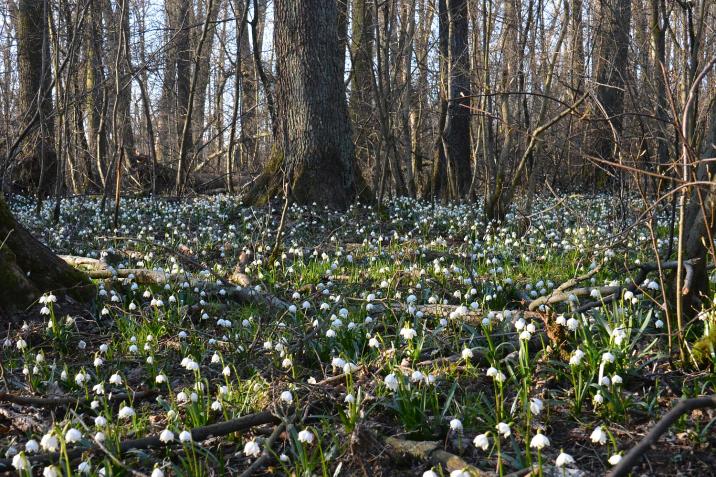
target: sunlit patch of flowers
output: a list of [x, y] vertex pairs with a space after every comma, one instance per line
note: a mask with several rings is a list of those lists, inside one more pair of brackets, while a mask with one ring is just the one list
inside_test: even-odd
[[[111, 232], [97, 200], [63, 199], [59, 225], [51, 225], [50, 206], [35, 216], [32, 202], [16, 197], [12, 210], [40, 237], [59, 253], [100, 259], [116, 279], [99, 281], [92, 318], [71, 315], [61, 298], [47, 293], [33, 310], [43, 332], [29, 326], [10, 328], [0, 348], [4, 368], [36, 394], [71, 395], [88, 404], [49, 423], [42, 433], [0, 438], [0, 449], [17, 471], [30, 471], [33, 455], [99, 445], [112, 446], [125, 439], [154, 436], [165, 449], [148, 452], [146, 460], [124, 456], [151, 476], [165, 475], [167, 454], [180, 449], [183, 457], [173, 463], [187, 475], [199, 475], [216, 466], [219, 445], [204, 447], [192, 437], [192, 430], [270, 408], [287, 424], [281, 439], [270, 441], [270, 429], [250, 430], [227, 440], [235, 450], [227, 465], [236, 473], [269, 454], [287, 475], [332, 474], [366, 427], [407, 439], [437, 441], [472, 464], [485, 464], [508, 474], [517, 462], [572, 468], [597, 454], [602, 466], [617, 464], [623, 453], [616, 430], [607, 423], [627, 420], [633, 407], [648, 408], [647, 398], [628, 391], [629, 381], [662, 343], [667, 319], [642, 292], [623, 291], [614, 303], [577, 313], [582, 304], [605, 299], [603, 287], [624, 287], [624, 277], [613, 276], [608, 264], [626, 257], [638, 260], [639, 243], [648, 243], [644, 230], [635, 229], [626, 246], [616, 241], [604, 221], [610, 212], [608, 199], [566, 198], [563, 207], [553, 199], [541, 199], [534, 209], [545, 210], [525, 232], [512, 213], [504, 223], [483, 225], [481, 208], [472, 204], [435, 205], [401, 198], [386, 204], [385, 217], [369, 206], [357, 205], [343, 213], [291, 203], [281, 249], [273, 255], [280, 210], [245, 208], [232, 196], [171, 201], [124, 198], [118, 229]], [[233, 300], [230, 276], [238, 265], [252, 281], [248, 291], [275, 295], [286, 303], [285, 310]], [[524, 303], [556, 292], [561, 282], [599, 266], [604, 268], [584, 283], [586, 290], [526, 314]], [[553, 423], [578, 415], [583, 438], [577, 444], [551, 431]], [[112, 462], [90, 454], [70, 470], [83, 475], [114, 471]], [[168, 276], [162, 283], [148, 283], [137, 269]], [[156, 393], [148, 400], [132, 400], [133, 392], [148, 389]], [[661, 285], [649, 278], [642, 290], [655, 296]], [[62, 461], [49, 463], [47, 475], [67, 471]], [[447, 475], [442, 469], [421, 469], [425, 476]], [[590, 457], [577, 455], [591, 445]]]

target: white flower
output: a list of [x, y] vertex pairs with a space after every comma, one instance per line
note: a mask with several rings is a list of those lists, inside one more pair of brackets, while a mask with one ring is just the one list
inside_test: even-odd
[[123, 384], [121, 383], [123, 382], [121, 376], [117, 373], [112, 374], [109, 379], [110, 384], [113, 384], [118, 386]]
[[184, 430], [179, 434], [179, 438], [180, 442], [191, 442], [192, 440], [192, 435], [190, 431]]
[[30, 469], [30, 464], [28, 460], [23, 452], [15, 455], [12, 460], [12, 466], [19, 472]]
[[657, 329], [659, 329], [663, 328], [664, 324], [664, 322], [660, 319], [658, 319], [654, 324]]
[[462, 358], [466, 360], [474, 357], [474, 355], [473, 351], [469, 348], [466, 348], [462, 350], [461, 354]]
[[426, 470], [422, 475], [422, 477], [438, 477], [438, 474], [436, 473], [432, 470]]
[[46, 433], [41, 439], [40, 444], [43, 449], [49, 452], [55, 452], [59, 447], [59, 442], [56, 436], [51, 433]]
[[469, 477], [472, 475], [469, 473], [462, 469], [458, 469], [450, 472], [449, 476], [452, 477]]
[[281, 393], [280, 398], [283, 401], [288, 404], [294, 403], [293, 402], [293, 396], [291, 392], [287, 390]]
[[164, 383], [168, 380], [167, 379], [166, 375], [162, 374], [158, 374], [155, 378], [155, 382], [159, 384]]
[[622, 456], [619, 454], [613, 454], [608, 460], [609, 464], [613, 466], [617, 465], [622, 459]]
[[570, 331], [574, 332], [575, 331], [579, 328], [579, 321], [573, 317], [568, 320], [567, 321], [567, 327]]
[[622, 384], [623, 380], [621, 376], [616, 374], [612, 376], [612, 383], [616, 385], [621, 384]]
[[94, 437], [95, 441], [102, 443], [106, 438], [105, 434], [104, 433], [100, 431], [101, 432], [97, 432]]
[[425, 380], [425, 376], [421, 371], [417, 370], [411, 374], [411, 381], [414, 382], [421, 382], [424, 378]]
[[17, 349], [22, 350], [26, 348], [27, 346], [27, 344], [25, 340], [21, 338], [16, 342], [16, 345]]
[[496, 425], [497, 432], [498, 431], [505, 438], [509, 437], [511, 434], [511, 429], [510, 427], [507, 423], [501, 422]]
[[86, 380], [87, 380], [88, 376], [82, 372], [80, 372], [75, 376], [75, 380], [76, 384], [81, 386]]
[[151, 474], [151, 477], [164, 477], [164, 473], [161, 469], [157, 467], [156, 469], [155, 467]]
[[601, 425], [594, 429], [590, 436], [591, 441], [596, 444], [604, 445], [607, 442], [608, 436]]
[[312, 432], [307, 429], [304, 429], [298, 433], [298, 439], [299, 441], [304, 443], [311, 444], [314, 440], [314, 436]]
[[573, 354], [570, 358], [569, 363], [572, 366], [578, 366], [581, 362], [582, 359], [585, 355], [585, 353], [579, 349], [579, 348], [575, 350]]
[[96, 416], [94, 420], [95, 426], [99, 427], [103, 427], [106, 426], [108, 421], [107, 420], [104, 416]]
[[530, 401], [530, 410], [533, 415], [539, 415], [542, 411], [544, 407], [543, 401], [537, 398], [532, 398]]
[[483, 450], [483, 451], [487, 451], [489, 447], [489, 440], [487, 434], [478, 434], [473, 440], [473, 443], [476, 448], [479, 448]]
[[345, 366], [346, 362], [346, 361], [339, 357], [334, 357], [332, 360], [332, 366], [336, 368], [341, 368], [341, 369]]
[[533, 436], [530, 443], [530, 447], [540, 450], [550, 445], [550, 442], [548, 438], [539, 432]]
[[463, 426], [461, 421], [459, 419], [455, 418], [454, 418], [449, 423], [451, 430], [459, 432], [463, 430]]
[[223, 407], [220, 401], [216, 400], [214, 401], [213, 401], [211, 405], [211, 409], [214, 411], [221, 411]]
[[121, 419], [127, 419], [131, 418], [136, 415], [134, 409], [128, 406], [125, 406], [120, 409], [118, 413], [118, 417]]
[[246, 443], [243, 451], [246, 456], [251, 457], [257, 457], [261, 454], [261, 450], [259, 445], [254, 441], [256, 440], [251, 440]]
[[601, 357], [602, 363], [614, 363], [615, 359], [615, 357], [612, 353], [608, 352], [606, 352], [602, 354], [602, 359]]
[[159, 438], [159, 440], [164, 443], [171, 442], [174, 440], [174, 434], [171, 430], [167, 429], [165, 429], [160, 433]]
[[26, 452], [31, 453], [37, 452], [39, 449], [39, 445], [37, 441], [33, 439], [26, 441], [25, 448]]
[[387, 387], [393, 392], [397, 391], [399, 386], [399, 382], [394, 373], [390, 373], [384, 378], [384, 382]]
[[623, 342], [626, 337], [626, 333], [620, 326], [619, 328], [615, 328], [612, 332], [612, 336], [614, 339], [615, 344], [618, 346]]
[[593, 398], [593, 403], [595, 406], [595, 407], [600, 405], [603, 404], [604, 400], [604, 398], [601, 392], [597, 392]]
[[81, 474], [89, 474], [91, 471], [91, 463], [88, 461], [84, 461], [79, 464], [77, 468], [77, 472]]
[[561, 326], [566, 326], [567, 324], [566, 317], [565, 319], [564, 315], [559, 315], [556, 319], [556, 323]]
[[560, 468], [565, 466], [568, 465], [574, 464], [575, 460], [572, 456], [564, 452], [561, 452], [558, 456], [555, 461], [555, 465]]
[[78, 441], [82, 439], [82, 435], [80, 431], [79, 430], [74, 428], [71, 428], [66, 432], [65, 437], [65, 441], [68, 443], [73, 443]]
[[42, 473], [43, 477], [61, 477], [62, 474], [57, 466], [52, 465], [44, 468]]
[[412, 340], [417, 334], [417, 333], [414, 329], [409, 327], [406, 327], [401, 329], [400, 334], [404, 339], [408, 340]]

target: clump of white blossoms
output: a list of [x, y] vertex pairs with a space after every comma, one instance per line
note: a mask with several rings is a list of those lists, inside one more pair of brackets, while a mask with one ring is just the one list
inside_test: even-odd
[[603, 445], [607, 443], [608, 436], [603, 427], [600, 425], [595, 428], [591, 434], [590, 438], [593, 443]]
[[550, 445], [550, 442], [548, 438], [540, 432], [539, 432], [533, 436], [530, 442], [530, 447], [540, 450]]
[[309, 444], [313, 443], [313, 442], [315, 438], [314, 434], [309, 430], [308, 429], [304, 429], [298, 433], [298, 440], [303, 443]]
[[261, 449], [259, 445], [255, 440], [251, 440], [246, 443], [243, 451], [246, 456], [251, 457], [258, 457], [261, 453]]
[[482, 451], [486, 451], [488, 450], [490, 445], [488, 435], [485, 433], [477, 435], [473, 440], [473, 443], [475, 447], [484, 450]]

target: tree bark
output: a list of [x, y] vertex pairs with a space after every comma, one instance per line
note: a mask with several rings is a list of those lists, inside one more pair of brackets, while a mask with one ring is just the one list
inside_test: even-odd
[[471, 179], [470, 103], [470, 71], [469, 60], [467, 0], [446, 0], [449, 27], [448, 42], [448, 74], [447, 114], [442, 136], [444, 147], [450, 198], [456, 200], [465, 196], [469, 188]]
[[597, 5], [598, 19], [595, 36], [595, 67], [597, 86], [598, 113], [599, 123], [604, 124], [604, 118], [608, 127], [597, 127], [594, 135], [595, 139], [592, 148], [591, 154], [601, 159], [614, 160], [618, 140], [621, 134], [623, 127], [622, 115], [624, 110], [624, 89], [629, 47], [629, 32], [631, 20], [631, 0], [599, 0]]
[[91, 282], [84, 274], [71, 267], [31, 235], [21, 224], [17, 223], [6, 204], [4, 197], [0, 192], [0, 324], [11, 313], [30, 305], [43, 293], [51, 291], [56, 292], [67, 292], [79, 299], [88, 299], [92, 294]]
[[276, 98], [278, 125], [272, 158], [245, 198], [250, 203], [265, 203], [282, 190], [284, 171], [292, 200], [308, 205], [313, 202], [345, 209], [356, 196], [356, 183], [354, 173], [354, 150], [341, 69], [342, 60], [338, 45], [336, 0], [277, 0], [275, 4], [274, 44], [276, 49], [277, 71]]
[[28, 191], [44, 196], [51, 194], [56, 180], [58, 164], [54, 147], [54, 125], [52, 92], [50, 91], [52, 82], [49, 32], [47, 18], [47, 0], [20, 0], [18, 5], [16, 29], [17, 35], [17, 55], [19, 78], [19, 100], [23, 126], [34, 121], [32, 131], [27, 137], [18, 157], [18, 164], [15, 176], [17, 183]]

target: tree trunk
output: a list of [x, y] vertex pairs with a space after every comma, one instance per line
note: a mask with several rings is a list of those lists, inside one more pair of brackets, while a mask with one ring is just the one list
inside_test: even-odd
[[[374, 14], [368, 0], [354, 0], [351, 10], [352, 20], [351, 54], [352, 58], [352, 68], [350, 106], [351, 119], [354, 126], [356, 154], [356, 162], [360, 169], [366, 171], [375, 156], [371, 157], [372, 144], [375, 133], [373, 126], [373, 106], [371, 89], [372, 79], [372, 62], [374, 46]], [[377, 175], [378, 171], [372, 171]]]
[[615, 149], [623, 127], [622, 114], [624, 110], [624, 89], [629, 47], [629, 32], [631, 20], [631, 0], [599, 0], [597, 5], [598, 21], [596, 28], [595, 49], [595, 66], [597, 89], [598, 110], [596, 114], [599, 119], [598, 124], [603, 124], [606, 118], [607, 127], [597, 127], [593, 134], [595, 138], [592, 148], [591, 154], [602, 159], [613, 160], [615, 156]]
[[342, 208], [347, 207], [356, 196], [356, 183], [354, 173], [354, 150], [346, 103], [344, 82], [341, 73], [342, 60], [338, 45], [336, 0], [277, 0], [275, 4], [274, 44], [276, 49], [277, 67], [276, 97], [278, 125], [272, 158], [246, 198], [249, 203], [264, 203], [282, 191], [282, 169], [285, 173], [292, 199], [301, 204], [315, 203]]
[[467, 0], [446, 0], [449, 27], [448, 42], [448, 76], [447, 113], [445, 125], [441, 135], [444, 146], [450, 198], [456, 200], [465, 196], [469, 188], [471, 179], [470, 102], [470, 76], [469, 57]]
[[19, 155], [16, 177], [16, 183], [30, 191], [45, 196], [52, 193], [56, 179], [58, 165], [54, 147], [54, 127], [52, 94], [50, 88], [52, 80], [50, 57], [50, 44], [46, 10], [49, 6], [46, 0], [20, 0], [18, 5], [16, 29], [17, 33], [17, 55], [19, 78], [19, 99], [23, 127], [30, 122], [34, 123], [32, 131], [27, 137]]
[[41, 294], [49, 291], [58, 292], [65, 291], [80, 299], [89, 299], [92, 295], [91, 282], [84, 274], [69, 266], [49, 249], [32, 236], [23, 226], [16, 222], [5, 202], [4, 197], [0, 192], [0, 324], [10, 313], [31, 305]]

